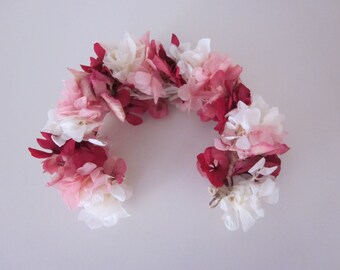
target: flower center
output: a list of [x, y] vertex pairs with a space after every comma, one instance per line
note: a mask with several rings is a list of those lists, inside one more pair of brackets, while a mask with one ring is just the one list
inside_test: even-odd
[[211, 169], [210, 168], [209, 172], [213, 172], [218, 166], [218, 162], [215, 158], [213, 161], [213, 163], [209, 164], [209, 166]]

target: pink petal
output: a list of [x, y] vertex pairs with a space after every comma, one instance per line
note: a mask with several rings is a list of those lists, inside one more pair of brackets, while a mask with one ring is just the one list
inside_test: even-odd
[[[149, 86], [151, 82], [152, 77], [151, 74], [141, 71], [139, 71], [135, 73], [134, 79], [137, 84], [144, 86]], [[141, 88], [140, 90], [142, 90]]]
[[143, 119], [137, 116], [132, 114], [128, 114], [126, 117], [126, 120], [131, 124], [136, 126], [141, 124], [143, 123]]
[[96, 167], [97, 169], [97, 165], [93, 163], [89, 162], [86, 163], [81, 167], [77, 169], [77, 173], [81, 175], [89, 175]]
[[119, 100], [116, 99], [111, 96], [106, 92], [104, 93], [102, 93], [101, 96], [104, 100], [109, 108], [116, 116], [120, 121], [124, 122], [125, 118], [125, 113], [122, 105]]

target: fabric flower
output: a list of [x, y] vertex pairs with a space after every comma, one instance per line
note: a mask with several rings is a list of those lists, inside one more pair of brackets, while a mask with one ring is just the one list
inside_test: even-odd
[[[271, 155], [267, 156], [256, 156], [245, 159], [244, 160], [240, 159], [235, 163], [233, 175], [238, 175], [246, 173], [254, 175], [253, 174], [253, 170], [259, 166], [261, 168], [276, 168], [269, 170], [272, 172], [269, 174], [263, 174], [266, 175], [271, 175], [275, 177], [279, 175], [281, 167], [281, 162], [280, 158], [276, 155]], [[257, 175], [257, 177], [259, 176], [261, 175]]]
[[95, 145], [89, 142], [85, 142], [77, 143], [71, 139], [61, 146], [57, 145], [52, 138], [52, 134], [42, 132], [43, 139], [37, 139], [38, 144], [47, 151], [45, 151], [29, 148], [32, 156], [43, 160], [43, 166], [44, 172], [55, 175], [52, 181], [47, 184], [50, 186], [54, 185], [64, 177], [67, 176], [73, 177], [78, 169], [88, 162], [94, 163], [97, 167], [102, 167], [107, 159], [107, 155], [105, 150], [103, 147]]
[[72, 139], [77, 142], [81, 142], [87, 134], [89, 135], [101, 126], [102, 122], [98, 122], [89, 120], [85, 118], [74, 116], [61, 117], [57, 115], [55, 110], [50, 110], [48, 114], [49, 119], [47, 123], [43, 129], [45, 132], [53, 134], [52, 138], [57, 145], [62, 146], [67, 140]]
[[169, 55], [176, 61], [179, 68], [180, 72], [179, 72], [186, 81], [193, 75], [193, 70], [198, 67], [202, 66], [209, 56], [210, 52], [210, 39], [202, 39], [198, 41], [196, 48], [192, 49], [190, 43], [181, 43], [177, 46], [176, 44], [171, 44], [169, 48]]
[[153, 99], [156, 104], [158, 99], [166, 96], [165, 93], [162, 79], [157, 71], [155, 66], [149, 66], [150, 62], [145, 62], [142, 64], [132, 72], [130, 72], [127, 78], [128, 83], [133, 84], [138, 90], [144, 94], [149, 96]]
[[289, 149], [283, 142], [283, 137], [284, 135], [282, 125], [283, 116], [281, 115], [276, 107], [270, 108], [263, 100], [260, 96], [254, 96], [252, 104], [248, 106], [241, 101], [238, 102], [238, 108], [228, 113], [228, 120], [220, 139], [215, 139], [215, 148], [222, 150], [236, 151], [241, 159], [258, 155], [268, 155], [283, 154]]
[[240, 181], [235, 184], [225, 197], [222, 198], [219, 204], [221, 209], [225, 212], [222, 218], [228, 230], [232, 231], [238, 229], [241, 224], [244, 231], [248, 231], [257, 219], [264, 216], [264, 211], [261, 203], [276, 204], [279, 198], [279, 192], [272, 177], [268, 177], [262, 182], [256, 182], [244, 180], [240, 177]]
[[142, 37], [136, 41], [126, 32], [122, 41], [118, 46], [101, 44], [105, 48], [106, 53], [103, 59], [104, 65], [109, 68], [115, 78], [122, 82], [126, 81], [128, 75], [131, 70], [138, 66], [145, 60], [146, 56], [146, 51], [147, 45], [149, 38], [149, 33], [147, 33]]
[[90, 195], [85, 191], [82, 193], [80, 201], [80, 206], [84, 208], [79, 213], [78, 219], [85, 222], [91, 229], [99, 228], [104, 226], [107, 227], [115, 225], [121, 218], [124, 218], [130, 216], [122, 206], [122, 202], [126, 200], [131, 196], [131, 192], [127, 185], [121, 184], [113, 183], [108, 190], [104, 185], [97, 188]]
[[200, 153], [197, 157], [197, 165], [198, 169], [202, 176], [206, 176], [209, 180], [215, 187], [219, 187], [223, 185], [227, 176], [230, 162], [230, 160], [227, 152], [221, 151], [213, 147], [209, 147], [205, 149], [204, 153]]
[[180, 76], [180, 71], [176, 63], [172, 58], [168, 56], [162, 44], [157, 44], [155, 40], [152, 40], [149, 47], [148, 58], [156, 68], [165, 82], [175, 86], [179, 87], [185, 83], [185, 82], [181, 75]]

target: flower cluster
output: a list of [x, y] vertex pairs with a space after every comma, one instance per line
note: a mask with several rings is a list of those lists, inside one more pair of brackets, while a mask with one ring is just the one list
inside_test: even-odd
[[57, 188], [67, 205], [72, 209], [80, 208], [79, 219], [87, 223], [90, 228], [115, 225], [119, 219], [129, 216], [121, 204], [131, 196], [131, 192], [125, 180], [126, 165], [123, 159], [114, 156], [110, 157], [108, 144], [100, 135], [100, 130], [103, 125], [105, 116], [111, 113], [121, 121], [134, 125], [142, 125], [145, 112], [157, 120], [168, 116], [168, 104], [173, 104], [183, 111], [195, 111], [202, 121], [215, 121], [218, 134], [214, 144], [196, 157], [199, 172], [210, 180], [212, 185], [209, 189], [213, 197], [210, 207], [219, 205], [225, 212], [223, 219], [228, 229], [233, 230], [241, 225], [245, 231], [264, 213], [260, 202], [275, 203], [278, 199], [278, 190], [274, 181], [280, 170], [281, 160], [277, 157], [289, 149], [283, 142], [282, 116], [276, 108], [270, 108], [259, 96], [251, 96], [251, 92], [240, 80], [241, 66], [233, 64], [228, 56], [211, 52], [209, 39], [201, 39], [195, 47], [188, 43], [182, 43], [173, 33], [170, 46], [166, 48], [157, 40], [150, 40], [148, 32], [137, 40], [127, 33], [118, 45], [99, 43], [94, 44], [95, 57], [90, 57], [90, 65], [81, 65], [81, 71], [69, 69], [73, 78], [65, 82], [62, 96], [56, 107], [48, 113], [48, 121], [41, 133], [43, 138], [38, 138], [37, 142], [44, 150], [29, 148], [32, 156], [43, 160], [43, 170], [53, 176], [48, 185]]

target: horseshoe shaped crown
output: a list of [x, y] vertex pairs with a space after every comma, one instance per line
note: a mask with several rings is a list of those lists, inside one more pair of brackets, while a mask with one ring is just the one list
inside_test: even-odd
[[72, 209], [81, 208], [78, 219], [85, 222], [92, 229], [116, 224], [119, 219], [130, 216], [121, 205], [131, 196], [131, 191], [125, 180], [126, 165], [123, 159], [116, 157], [110, 157], [108, 144], [99, 132], [107, 114], [112, 114], [122, 121], [136, 126], [143, 123], [142, 115], [148, 113], [154, 118], [160, 119], [168, 115], [168, 104], [174, 104], [182, 111], [195, 111], [202, 121], [215, 121], [217, 134], [213, 144], [197, 156], [197, 167], [200, 173], [209, 180], [211, 185], [208, 189], [212, 196], [210, 207], [218, 206], [225, 212], [222, 218], [228, 230], [234, 230], [242, 226], [244, 231], [248, 230], [258, 218], [264, 215], [262, 202], [273, 203], [278, 202], [278, 189], [275, 181], [280, 171], [281, 162], [278, 156], [284, 153], [289, 149], [283, 141], [285, 133], [282, 126], [283, 117], [276, 107], [269, 107], [260, 96], [253, 94], [240, 80], [241, 67], [232, 63], [228, 56], [210, 52], [210, 39], [201, 39], [194, 48], [188, 43], [182, 43], [173, 33], [170, 44], [166, 50], [162, 44], [149, 38], [149, 32], [137, 40], [126, 34], [118, 46], [101, 43], [94, 43], [95, 57], [90, 57], [90, 66], [81, 65], [82, 71], [69, 69], [74, 77], [64, 83], [65, 87], [56, 108], [48, 112], [48, 121], [41, 133], [43, 137], [36, 140], [45, 151], [29, 148], [32, 157], [42, 159], [43, 171], [53, 175], [52, 179], [47, 185], [57, 188], [66, 204]]

